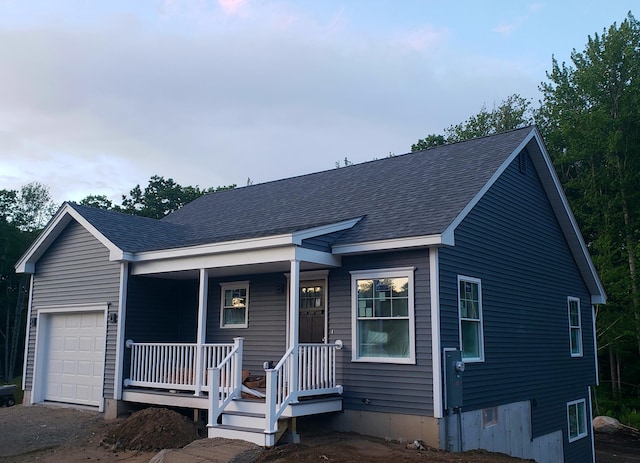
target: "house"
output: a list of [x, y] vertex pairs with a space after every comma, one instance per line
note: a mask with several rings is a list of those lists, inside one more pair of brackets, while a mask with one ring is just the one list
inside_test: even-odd
[[[132, 403], [185, 407], [206, 411], [209, 436], [236, 437], [271, 447], [286, 428], [290, 438], [297, 439], [297, 417], [320, 414], [328, 428], [392, 438], [421, 439], [428, 445], [453, 450], [483, 448], [541, 461], [594, 461], [590, 388], [598, 382], [593, 307], [607, 298], [536, 127], [528, 128], [318, 173], [208, 194], [159, 221], [65, 203], [15, 267], [18, 272], [31, 274], [24, 382], [27, 403], [58, 402], [94, 407], [112, 418]], [[243, 369], [265, 378], [264, 400], [251, 400], [241, 394]]]

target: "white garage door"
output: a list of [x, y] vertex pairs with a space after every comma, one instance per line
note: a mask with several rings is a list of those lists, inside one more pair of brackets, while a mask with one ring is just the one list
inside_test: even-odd
[[102, 399], [102, 388], [104, 361], [105, 335], [104, 312], [80, 312], [78, 313], [50, 314], [48, 322], [48, 345], [46, 349], [46, 388], [44, 396], [45, 400], [95, 406], [99, 406]]

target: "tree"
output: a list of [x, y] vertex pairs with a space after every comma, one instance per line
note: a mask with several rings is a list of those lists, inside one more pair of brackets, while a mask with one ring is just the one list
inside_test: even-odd
[[81, 205], [100, 209], [109, 210], [119, 209], [119, 206], [114, 206], [113, 202], [104, 195], [89, 195], [80, 201]]
[[598, 311], [599, 349], [606, 349], [614, 392], [620, 392], [621, 379], [619, 374], [621, 358], [636, 358], [640, 348], [640, 298], [637, 265], [640, 249], [640, 113], [640, 25], [630, 12], [619, 28], [615, 23], [607, 30], [589, 37], [584, 52], [572, 51], [570, 65], [552, 60], [552, 69], [547, 75], [548, 81], [541, 84], [543, 99], [537, 120], [597, 268], [609, 295], [606, 310]]
[[23, 350], [26, 307], [29, 279], [27, 275], [17, 275], [14, 270], [14, 265], [46, 222], [51, 218], [56, 208], [52, 201], [47, 187], [35, 181], [24, 186], [19, 190], [0, 190], [0, 342], [0, 365], [0, 375], [6, 378], [10, 378], [17, 373], [18, 361]]
[[412, 151], [417, 151], [449, 143], [453, 143], [507, 131], [531, 125], [534, 120], [534, 114], [530, 101], [517, 94], [512, 94], [491, 110], [487, 110], [484, 104], [480, 112], [463, 122], [445, 129], [445, 135], [432, 134], [412, 145]]
[[38, 182], [32, 182], [21, 187], [20, 191], [10, 190], [2, 190], [0, 193], [0, 206], [2, 206], [2, 215], [7, 222], [10, 222], [20, 230], [30, 232], [42, 229], [54, 214], [58, 207], [52, 200], [48, 187]]
[[[189, 186], [183, 187], [170, 178], [166, 179], [161, 176], [155, 175], [150, 178], [148, 185], [143, 191], [138, 183], [130, 192], [128, 196], [122, 195], [122, 206], [116, 209], [126, 213], [159, 219], [180, 208], [204, 194], [233, 188], [237, 185], [211, 187], [202, 191], [198, 186]], [[96, 203], [103, 205], [107, 204], [104, 197], [87, 197], [84, 201]]]

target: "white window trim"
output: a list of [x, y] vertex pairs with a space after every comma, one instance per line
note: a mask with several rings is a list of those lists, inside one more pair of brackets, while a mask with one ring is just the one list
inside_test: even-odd
[[[238, 281], [234, 282], [228, 282], [220, 283], [221, 290], [220, 301], [220, 328], [223, 329], [248, 328], [249, 295], [249, 281]], [[246, 301], [244, 310], [245, 312], [245, 323], [241, 324], [224, 324], [224, 302], [225, 290], [230, 289], [237, 289], [240, 288], [246, 288]]]
[[479, 357], [464, 357], [463, 360], [466, 363], [480, 363], [485, 361], [484, 340], [483, 307], [482, 286], [481, 279], [463, 275], [458, 275], [456, 288], [457, 298], [457, 305], [459, 336], [459, 347], [462, 354], [463, 349], [462, 332], [462, 318], [460, 312], [460, 281], [467, 281], [478, 285], [478, 293], [479, 305], [478, 309], [479, 317]]
[[[395, 268], [368, 270], [354, 271], [350, 272], [351, 276], [352, 324], [352, 362], [388, 363], [397, 364], [416, 364], [415, 341], [415, 328], [414, 277], [415, 267], [404, 267], [402, 268]], [[405, 358], [363, 357], [358, 357], [357, 304], [357, 287], [356, 283], [358, 279], [396, 278], [395, 277], [408, 277], [408, 309], [409, 331], [409, 357]]]
[[[580, 399], [573, 401], [567, 403], [567, 435], [569, 443], [579, 440], [588, 436], [587, 421], [587, 414], [586, 399]], [[582, 404], [584, 408], [583, 420], [582, 423], [578, 422], [578, 434], [571, 438], [570, 431], [570, 408], [575, 405], [579, 406], [579, 404]], [[580, 432], [580, 428], [583, 428], [584, 432]], [[576, 406], [576, 414], [578, 410]], [[578, 419], [578, 416], [575, 417]]]
[[[581, 322], [581, 306], [579, 298], [569, 296], [567, 299], [567, 310], [569, 329], [569, 337], [570, 351], [571, 357], [583, 357], [583, 332]], [[570, 305], [572, 301], [577, 302], [578, 314], [578, 323], [577, 327], [571, 326], [571, 312]], [[579, 344], [579, 352], [573, 353], [572, 336], [572, 329], [579, 329], [579, 336], [578, 340]]]

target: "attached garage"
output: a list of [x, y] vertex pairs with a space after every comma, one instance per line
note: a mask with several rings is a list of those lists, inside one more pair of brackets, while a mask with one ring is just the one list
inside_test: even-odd
[[105, 357], [105, 310], [89, 310], [82, 309], [70, 311], [55, 310], [57, 311], [43, 310], [39, 312], [38, 323], [38, 347], [36, 355], [36, 382], [39, 386], [36, 401], [48, 401], [90, 406], [102, 408], [103, 380]]

